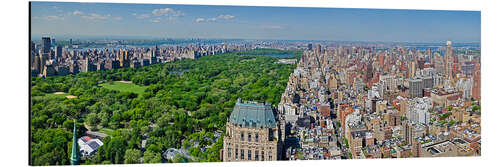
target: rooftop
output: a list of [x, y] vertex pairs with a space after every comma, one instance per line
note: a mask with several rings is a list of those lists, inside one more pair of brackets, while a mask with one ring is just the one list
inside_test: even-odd
[[232, 113], [231, 113], [229, 121], [234, 124], [244, 127], [249, 128], [274, 128], [276, 125], [275, 116], [273, 112], [271, 104], [258, 103], [254, 102], [242, 102], [239, 98], [235, 105]]

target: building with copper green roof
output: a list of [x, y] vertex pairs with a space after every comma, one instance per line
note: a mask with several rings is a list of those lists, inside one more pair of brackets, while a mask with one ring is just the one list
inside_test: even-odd
[[226, 134], [224, 137], [224, 148], [222, 157], [224, 162], [237, 161], [268, 161], [281, 160], [282, 141], [280, 137], [281, 135], [280, 124], [277, 120], [276, 114], [271, 104], [252, 102], [242, 102], [238, 99], [230, 116], [226, 125]]

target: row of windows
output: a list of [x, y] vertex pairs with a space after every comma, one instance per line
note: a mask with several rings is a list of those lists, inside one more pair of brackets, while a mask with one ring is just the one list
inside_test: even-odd
[[[250, 133], [247, 133], [247, 141], [250, 142], [254, 141], [258, 142], [259, 140], [259, 134], [257, 133], [255, 133], [255, 138], [256, 139], [252, 140], [253, 139], [252, 137], [252, 133], [248, 132]], [[241, 132], [240, 135], [240, 139], [241, 141], [245, 141], [245, 136], [243, 132]]]
[[[260, 151], [260, 160], [259, 157], [259, 151], [257, 150], [254, 151], [254, 159], [252, 159], [252, 150], [247, 150], [247, 158], [246, 160], [254, 160], [259, 161], [257, 160], [264, 161], [264, 151]], [[235, 149], [235, 155], [234, 159], [239, 160], [237, 159], [245, 160], [245, 150], [244, 149], [238, 150], [237, 146]], [[227, 150], [227, 155], [228, 159], [231, 159], [232, 157], [232, 150], [230, 146]], [[270, 152], [268, 153], [269, 157], [269, 160], [272, 160], [272, 152]]]

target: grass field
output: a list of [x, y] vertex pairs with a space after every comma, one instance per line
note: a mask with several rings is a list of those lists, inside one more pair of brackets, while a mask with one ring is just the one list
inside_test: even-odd
[[118, 91], [129, 92], [135, 93], [141, 96], [144, 92], [146, 88], [145, 86], [140, 86], [132, 83], [117, 81], [112, 81], [114, 82], [109, 82], [101, 84], [99, 85], [105, 88]]
[[115, 131], [114, 130], [107, 128], [102, 128], [98, 130], [100, 131], [98, 132], [100, 132], [104, 133], [108, 135], [113, 135], [111, 134]]

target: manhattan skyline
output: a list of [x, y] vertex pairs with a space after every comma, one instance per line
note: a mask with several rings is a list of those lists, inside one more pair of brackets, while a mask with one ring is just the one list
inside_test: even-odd
[[31, 34], [34, 39], [43, 36], [52, 36], [59, 39], [74, 38], [117, 38], [121, 37], [136, 38], [203, 38], [248, 39], [293, 40], [325, 40], [348, 41], [413, 42], [441, 42], [447, 40], [452, 40], [458, 42], [480, 42], [481, 38], [480, 22], [481, 16], [479, 11], [408, 10], [378, 9], [328, 8], [267, 7], [241, 6], [172, 5], [166, 4], [128, 4], [98, 3], [32, 2], [31, 7]]

